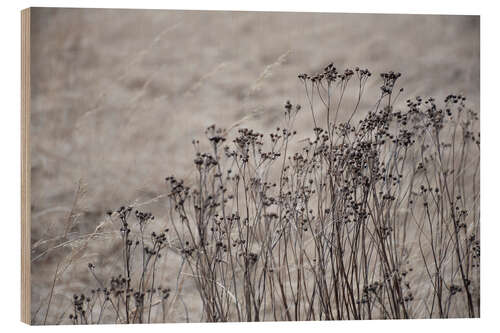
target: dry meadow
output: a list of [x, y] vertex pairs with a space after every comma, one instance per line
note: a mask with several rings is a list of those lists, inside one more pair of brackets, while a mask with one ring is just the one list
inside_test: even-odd
[[[479, 233], [479, 145], [464, 143], [468, 133], [461, 126], [470, 107], [472, 122], [479, 113], [479, 18], [470, 16], [402, 15], [78, 9], [35, 8], [32, 14], [31, 116], [32, 316], [34, 324], [79, 323], [73, 294], [93, 295], [124, 271], [123, 258], [128, 258], [139, 271], [129, 277], [146, 293], [118, 311], [119, 295], [106, 306], [106, 295], [95, 297], [93, 322], [168, 322], [458, 317], [471, 317], [469, 297], [473, 303], [473, 316], [479, 317], [479, 267], [463, 258], [474, 249], [470, 237]], [[342, 128], [329, 128], [341, 91], [342, 101], [334, 122], [348, 121], [357, 124], [379, 103], [396, 112], [427, 105], [428, 97], [434, 97], [439, 109], [451, 93], [465, 112], [442, 136], [456, 154], [429, 166], [430, 178], [425, 179], [416, 168], [426, 152], [420, 145], [425, 129], [415, 135], [415, 149], [396, 158], [395, 150], [382, 147], [375, 152], [395, 156], [382, 162], [392, 164], [395, 186], [378, 199], [390, 201], [393, 193], [396, 203], [376, 205], [378, 189], [362, 200], [363, 188], [347, 169], [350, 164], [370, 165], [361, 152], [338, 174], [338, 167], [313, 157], [324, 153], [318, 142], [324, 139], [339, 156], [352, 156], [337, 146]], [[305, 90], [300, 73], [335, 75], [332, 117], [318, 94], [311, 102], [311, 90]], [[222, 148], [227, 144], [239, 155], [261, 139], [244, 129], [250, 128], [270, 142], [261, 145], [268, 155], [244, 162]], [[410, 206], [412, 191], [444, 191], [448, 180], [454, 194], [428, 200], [437, 207], [426, 211], [428, 194], [415, 194], [417, 207]], [[396, 82], [393, 101], [381, 100], [381, 87]], [[453, 226], [447, 225], [458, 201], [466, 215]], [[329, 217], [336, 208], [350, 223], [341, 228]], [[456, 164], [461, 175], [449, 178], [444, 163]], [[125, 245], [124, 221], [130, 225], [134, 245]], [[364, 147], [358, 133], [344, 135], [346, 142], [360, 142], [352, 148]], [[357, 189], [342, 200], [324, 193], [348, 193], [350, 187]], [[335, 246], [320, 237], [316, 228], [336, 239]], [[368, 219], [374, 224], [358, 230], [353, 223]], [[317, 155], [297, 157], [308, 144]], [[465, 261], [471, 277], [463, 278], [459, 269]], [[354, 76], [343, 94], [343, 75]], [[195, 191], [189, 198], [181, 198], [185, 186]], [[310, 194], [311, 216], [302, 209]], [[363, 97], [358, 100], [358, 76], [363, 84]], [[141, 276], [145, 255], [152, 263]], [[219, 220], [233, 223], [224, 231]], [[433, 158], [442, 154], [439, 141]], [[380, 276], [394, 284], [385, 288]], [[431, 133], [425, 144], [437, 141]], [[140, 249], [148, 242], [154, 251]], [[478, 122], [471, 125], [471, 132], [478, 131]], [[117, 280], [115, 289], [123, 288], [123, 282]], [[391, 220], [394, 226], [376, 224]], [[331, 94], [319, 86], [317, 93]], [[215, 228], [201, 229], [203, 222]], [[393, 70], [402, 77], [390, 77]], [[428, 116], [433, 125], [440, 121]], [[314, 171], [303, 173], [308, 165]]]

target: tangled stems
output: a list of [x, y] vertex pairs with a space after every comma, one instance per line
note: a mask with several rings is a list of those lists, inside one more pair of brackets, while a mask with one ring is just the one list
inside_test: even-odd
[[[168, 215], [163, 219], [172, 229], [171, 241], [152, 239], [152, 246], [148, 247], [143, 237], [150, 215], [137, 215], [140, 236], [135, 242], [129, 239], [128, 218], [130, 208], [119, 209], [116, 216], [122, 221], [124, 293], [97, 304], [115, 312], [117, 322], [152, 322], [153, 292], [144, 300], [146, 281], [149, 290], [154, 290], [156, 264], [164, 248], [181, 256], [182, 262], [177, 274], [187, 276], [186, 267], [195, 284], [202, 306], [201, 321], [321, 320], [474, 317], [479, 316], [479, 273], [480, 253], [479, 230], [479, 148], [478, 115], [466, 107], [464, 96], [451, 94], [440, 105], [432, 98], [416, 97], [397, 103], [404, 89], [396, 89], [400, 73], [389, 72], [381, 74], [380, 92], [371, 109], [363, 112], [360, 106], [371, 71], [358, 68], [339, 71], [330, 63], [320, 74], [300, 74], [314, 125], [310, 139], [300, 140], [294, 126], [302, 107], [285, 102], [283, 123], [268, 135], [246, 128], [240, 128], [234, 137], [214, 125], [206, 130], [208, 151], [202, 151], [200, 142], [194, 141], [196, 179], [190, 183], [172, 176], [166, 178]], [[138, 245], [142, 252], [142, 269], [137, 290], [132, 290], [132, 253]], [[350, 110], [341, 102], [352, 85], [355, 91], [355, 106]], [[90, 322], [76, 305], [73, 322], [83, 323]], [[134, 295], [135, 304], [129, 303], [130, 295]], [[174, 294], [181, 295], [178, 283]], [[81, 296], [74, 301], [81, 305]]]

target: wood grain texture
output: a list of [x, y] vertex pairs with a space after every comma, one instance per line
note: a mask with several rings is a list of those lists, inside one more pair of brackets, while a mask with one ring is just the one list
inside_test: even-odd
[[30, 8], [21, 11], [21, 54], [22, 58], [21, 65], [21, 163], [21, 321], [27, 324], [31, 324], [31, 314], [30, 316], [31, 301], [30, 252], [31, 213], [30, 194], [31, 178], [30, 171], [31, 167], [30, 156], [30, 138], [29, 134], [30, 126], [30, 97], [31, 93], [30, 86], [30, 23], [31, 21]]

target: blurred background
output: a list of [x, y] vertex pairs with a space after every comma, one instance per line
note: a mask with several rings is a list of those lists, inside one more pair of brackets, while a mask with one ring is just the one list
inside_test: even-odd
[[[305, 91], [296, 74], [318, 72], [331, 61], [340, 70], [357, 66], [370, 69], [374, 75], [368, 82], [360, 113], [374, 104], [379, 93], [380, 73], [391, 70], [403, 73], [397, 84], [405, 89], [400, 98], [401, 106], [408, 97], [433, 96], [440, 100], [450, 93], [461, 93], [467, 96], [469, 106], [479, 112], [479, 16], [398, 15], [243, 12], [37, 8], [32, 11], [31, 61], [32, 251], [32, 314], [43, 318], [47, 299], [57, 270], [57, 281], [48, 322], [57, 322], [62, 310], [70, 304], [71, 295], [95, 283], [88, 272], [87, 262], [98, 262], [103, 269], [102, 276], [112, 273], [114, 265], [109, 254], [116, 250], [119, 242], [114, 236], [105, 236], [112, 226], [104, 225], [106, 212], [127, 204], [140, 205], [153, 213], [161, 224], [167, 224], [164, 205], [164, 177], [174, 174], [189, 179], [194, 152], [192, 138], [205, 139], [205, 127], [214, 124], [229, 130], [229, 136], [237, 127], [252, 127], [265, 133], [279, 125], [286, 100], [307, 106]], [[312, 125], [306, 107], [296, 123], [299, 135], [308, 136]], [[346, 108], [355, 101], [357, 89], [346, 92]], [[197, 292], [187, 283], [184, 292], [187, 300]], [[170, 321], [185, 321], [182, 312], [173, 313]], [[167, 270], [164, 277], [167, 283], [175, 273]], [[97, 229], [101, 236], [86, 237]], [[193, 302], [187, 305], [196, 309], [200, 305]]]

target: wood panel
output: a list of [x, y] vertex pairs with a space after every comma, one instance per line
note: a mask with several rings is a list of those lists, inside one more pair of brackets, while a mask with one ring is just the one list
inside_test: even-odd
[[31, 21], [30, 8], [21, 11], [21, 54], [22, 58], [21, 63], [21, 161], [21, 319], [24, 323], [31, 324], [31, 309], [30, 256], [31, 209], [30, 192], [31, 178], [30, 171], [31, 167], [30, 156], [30, 138], [29, 134], [30, 130], [30, 25]]

